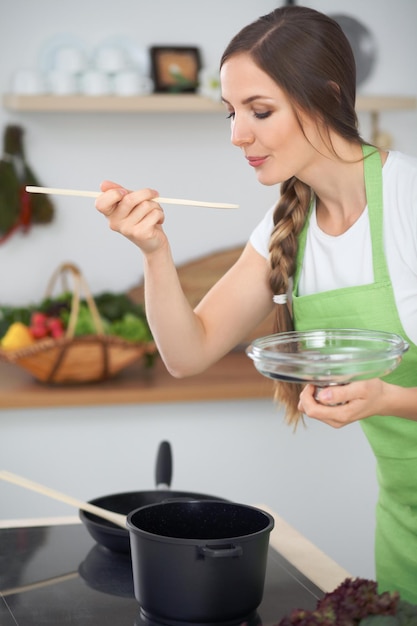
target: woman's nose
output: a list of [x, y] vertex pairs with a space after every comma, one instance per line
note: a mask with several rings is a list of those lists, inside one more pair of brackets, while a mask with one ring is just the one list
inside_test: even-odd
[[253, 141], [253, 135], [248, 125], [241, 120], [239, 120], [235, 117], [232, 123], [231, 130], [231, 140], [232, 144], [238, 147], [249, 144]]

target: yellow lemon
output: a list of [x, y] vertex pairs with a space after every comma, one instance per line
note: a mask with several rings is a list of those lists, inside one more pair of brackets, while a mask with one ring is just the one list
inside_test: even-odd
[[1, 342], [1, 348], [5, 350], [14, 350], [25, 347], [34, 343], [34, 339], [31, 334], [29, 328], [21, 322], [14, 322], [9, 328], [3, 338]]

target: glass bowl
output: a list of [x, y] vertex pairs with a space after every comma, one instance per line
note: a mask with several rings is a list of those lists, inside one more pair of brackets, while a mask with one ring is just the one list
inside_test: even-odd
[[320, 386], [343, 384], [354, 381], [381, 377], [387, 375], [397, 367], [409, 346], [399, 335], [385, 332], [356, 329], [320, 329], [307, 331], [295, 331], [271, 335], [254, 340], [245, 353], [252, 359], [257, 370], [265, 376], [276, 380], [297, 383], [310, 383]]

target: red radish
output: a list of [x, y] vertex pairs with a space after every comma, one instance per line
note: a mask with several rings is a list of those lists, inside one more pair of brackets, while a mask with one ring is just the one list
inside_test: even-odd
[[31, 334], [34, 339], [41, 339], [47, 336], [48, 334], [48, 330], [46, 326], [47, 325], [39, 324], [35, 324], [37, 325], [32, 325], [28, 328]]
[[38, 325], [45, 325], [48, 319], [46, 314], [41, 312], [33, 312], [31, 316], [31, 324], [35, 326]]
[[62, 336], [63, 336], [64, 332], [63, 324], [60, 318], [49, 318], [47, 322], [47, 326], [49, 330], [52, 337], [54, 338], [58, 338]]

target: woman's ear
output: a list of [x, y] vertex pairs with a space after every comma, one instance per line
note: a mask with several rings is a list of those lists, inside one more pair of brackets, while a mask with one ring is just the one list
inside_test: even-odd
[[340, 94], [341, 96], [340, 86], [334, 81], [328, 81], [327, 85], [333, 93], [333, 94], [340, 103]]

